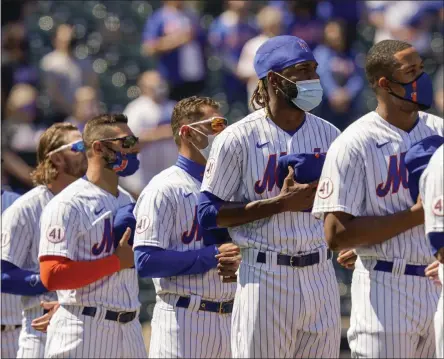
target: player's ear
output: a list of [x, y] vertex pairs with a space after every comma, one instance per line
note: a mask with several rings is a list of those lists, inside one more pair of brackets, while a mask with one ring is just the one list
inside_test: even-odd
[[102, 143], [99, 141], [94, 141], [92, 145], [93, 154], [94, 153], [100, 154], [103, 153]]
[[273, 89], [277, 89], [278, 85], [278, 78], [273, 71], [269, 71], [267, 75], [267, 83], [269, 83], [272, 87]]
[[390, 81], [385, 77], [381, 77], [377, 82], [377, 87], [379, 87], [389, 92], [391, 91], [390, 85]]
[[180, 128], [179, 132], [179, 136], [180, 136], [182, 140], [186, 140], [189, 141], [191, 137], [191, 129], [188, 125], [184, 125]]
[[49, 158], [51, 162], [52, 162], [55, 167], [59, 167], [63, 165], [64, 164], [64, 160], [62, 155], [60, 154], [62, 153], [52, 153]]

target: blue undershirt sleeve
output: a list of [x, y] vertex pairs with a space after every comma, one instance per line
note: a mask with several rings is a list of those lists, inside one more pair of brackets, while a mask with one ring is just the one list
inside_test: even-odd
[[198, 221], [201, 227], [207, 230], [219, 228], [217, 226], [217, 217], [220, 207], [226, 202], [213, 194], [206, 191], [200, 192], [198, 207]]
[[192, 250], [183, 252], [171, 250], [167, 250], [153, 246], [142, 246], [136, 247], [134, 251], [135, 255], [135, 263], [137, 271], [140, 277], [145, 278], [158, 278], [206, 273], [211, 269], [215, 268], [218, 262], [215, 256], [219, 253], [216, 246], [212, 245], [198, 250]]
[[7, 261], [1, 260], [1, 292], [16, 295], [34, 296], [42, 294], [48, 291], [41, 282], [39, 273], [27, 270], [24, 270]]
[[440, 248], [444, 247], [444, 232], [432, 232], [428, 233], [428, 238], [431, 245], [433, 254], [436, 255], [436, 254]]

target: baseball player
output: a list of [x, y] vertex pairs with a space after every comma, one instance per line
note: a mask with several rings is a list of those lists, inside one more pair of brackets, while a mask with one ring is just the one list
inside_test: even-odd
[[333, 143], [327, 154], [312, 213], [318, 217], [323, 213], [326, 238], [332, 250], [356, 249], [357, 257], [352, 282], [352, 308], [348, 338], [353, 357], [412, 357], [427, 358], [435, 354], [435, 344], [432, 322], [438, 299], [438, 289], [425, 276], [424, 270], [434, 259], [424, 234], [422, 205], [411, 198], [405, 161], [406, 152], [412, 144], [426, 137], [437, 134], [443, 136], [443, 119], [421, 111], [430, 108], [433, 97], [431, 80], [423, 69], [423, 62], [415, 48], [405, 42], [394, 40], [384, 40], [374, 45], [368, 53], [365, 66], [367, 77], [376, 94], [378, 107], [349, 126]]
[[[435, 152], [420, 179], [420, 191], [425, 217], [425, 231], [432, 248], [432, 252], [436, 256], [440, 263], [439, 270], [439, 278], [442, 284], [444, 284], [444, 196], [444, 145], [441, 145]], [[437, 358], [444, 358], [444, 286], [442, 286], [441, 294], [434, 319], [434, 323], [436, 343], [436, 354]]]
[[[1, 295], [1, 334], [2, 338], [1, 347], [1, 358], [15, 358], [18, 350], [18, 341], [21, 328], [22, 312], [22, 307], [20, 297], [15, 295], [3, 293]], [[1, 189], [1, 213], [13, 203], [20, 196], [16, 193]]]
[[95, 117], [86, 124], [83, 134], [88, 165], [87, 175], [73, 183], [55, 197], [44, 210], [41, 225], [39, 257], [42, 281], [49, 290], [56, 290], [60, 306], [54, 314], [48, 327], [45, 357], [90, 358], [102, 357], [109, 358], [143, 358], [147, 356], [140, 323], [138, 319], [140, 304], [138, 297], [139, 292], [132, 248], [128, 243], [132, 232], [129, 228], [121, 238], [114, 238], [112, 230], [115, 215], [118, 209], [135, 201], [129, 195], [118, 188], [118, 177], [133, 175], [138, 169], [138, 140], [129, 129], [126, 116], [119, 114], [103, 114]]
[[239, 270], [237, 290], [233, 310], [231, 344], [233, 357], [241, 358], [298, 357], [335, 357], [339, 356], [340, 334], [339, 295], [330, 253], [326, 245], [321, 222], [311, 217], [309, 212], [302, 212], [312, 206], [316, 183], [300, 184], [294, 181], [294, 171], [291, 167], [280, 192], [276, 185], [276, 171], [278, 158], [286, 154], [307, 154], [324, 153], [340, 132], [329, 123], [309, 113], [322, 100], [322, 90], [316, 70], [317, 64], [311, 51], [303, 40], [292, 36], [277, 36], [266, 41], [257, 51], [254, 62], [255, 70], [260, 80], [253, 97], [254, 102], [264, 107], [229, 127], [216, 138], [207, 164], [199, 201], [199, 223], [207, 229], [227, 226], [234, 243], [240, 246], [242, 259]]
[[134, 245], [135, 249], [136, 267], [140, 276], [153, 278], [156, 289], [157, 299], [151, 324], [152, 328], [149, 357], [154, 358], [231, 358], [230, 341], [231, 315], [236, 285], [232, 283], [224, 283], [216, 271], [216, 254], [239, 248], [230, 243], [222, 243], [231, 241], [226, 230], [204, 231], [197, 222], [197, 207], [200, 189], [206, 162], [214, 137], [226, 128], [227, 120], [219, 113], [219, 104], [210, 98], [193, 96], [180, 101], [174, 108], [172, 118], [172, 127], [175, 139], [179, 149], [179, 157], [176, 164], [155, 176], [142, 193], [138, 200], [135, 211], [137, 225]]
[[55, 299], [55, 293], [50, 293], [40, 279], [38, 259], [39, 233], [39, 222], [43, 209], [54, 196], [70, 183], [83, 175], [86, 170], [86, 163], [81, 135], [77, 128], [70, 124], [57, 123], [47, 129], [40, 138], [37, 151], [37, 168], [32, 174], [33, 181], [37, 186], [33, 189], [16, 200], [2, 215], [2, 249], [1, 253], [2, 267], [2, 292], [21, 296], [24, 311], [17, 355], [18, 358], [30, 358], [43, 357], [46, 339], [46, 335], [33, 329], [31, 325], [32, 320], [42, 315], [44, 311], [40, 306], [40, 301], [50, 301]]

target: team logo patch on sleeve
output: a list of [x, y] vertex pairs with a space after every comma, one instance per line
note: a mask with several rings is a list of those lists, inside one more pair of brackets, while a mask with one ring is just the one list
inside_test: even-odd
[[137, 222], [136, 228], [136, 232], [140, 234], [141, 233], [145, 232], [148, 229], [149, 225], [149, 220], [148, 216], [145, 215], [141, 217], [140, 218]]
[[323, 178], [318, 185], [317, 195], [321, 198], [324, 199], [328, 198], [333, 192], [333, 183], [330, 178], [326, 177], [327, 178]]
[[433, 214], [435, 214], [437, 216], [444, 216], [444, 195], [441, 195], [437, 197], [432, 201], [432, 208]]
[[10, 240], [10, 234], [7, 232], [2, 232], [1, 235], [1, 245], [2, 247], [6, 247], [9, 244]]
[[52, 226], [47, 230], [47, 231], [46, 235], [49, 242], [54, 243], [58, 243], [64, 240], [65, 236], [65, 230], [63, 227], [56, 225]]
[[205, 176], [206, 178], [210, 178], [212, 176], [215, 164], [215, 162], [216, 162], [214, 158], [210, 158], [207, 163], [206, 166], [205, 172]]

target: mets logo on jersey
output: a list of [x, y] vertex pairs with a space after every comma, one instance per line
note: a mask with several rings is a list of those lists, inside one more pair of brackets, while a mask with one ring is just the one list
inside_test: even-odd
[[100, 242], [94, 244], [91, 251], [93, 255], [97, 256], [103, 253], [103, 252], [108, 253], [110, 253], [111, 249], [114, 248], [114, 240], [112, 231], [111, 220], [110, 218], [105, 218], [104, 223], [104, 228], [102, 238]]
[[405, 157], [406, 153], [404, 152], [399, 155], [396, 154], [389, 157], [388, 170], [386, 180], [377, 185], [376, 192], [379, 197], [384, 197], [390, 194], [396, 194], [398, 191], [401, 185], [406, 189], [408, 188], [408, 174], [407, 169], [405, 165]]
[[[272, 154], [268, 156], [268, 160], [262, 179], [256, 181], [254, 185], [254, 189], [257, 194], [261, 194], [265, 192], [265, 190], [272, 191], [276, 183], [277, 173], [277, 154]], [[287, 154], [286, 152], [281, 152], [279, 156], [283, 156]]]
[[197, 212], [198, 206], [195, 206], [195, 210], [191, 229], [187, 231], [183, 232], [181, 239], [184, 244], [190, 244], [193, 240], [197, 241], [201, 241], [203, 237], [203, 234], [199, 225], [197, 216]]

